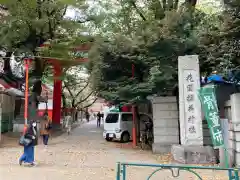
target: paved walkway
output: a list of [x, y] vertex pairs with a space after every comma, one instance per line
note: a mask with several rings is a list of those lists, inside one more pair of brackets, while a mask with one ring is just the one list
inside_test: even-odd
[[[0, 148], [0, 180], [77, 180], [116, 180], [116, 174], [115, 170], [116, 166], [116, 162], [120, 161], [150, 163], [157, 163], [156, 157], [149, 152], [138, 150], [134, 150], [130, 148], [121, 148], [121, 143], [111, 142], [106, 142], [102, 137], [102, 128], [96, 128], [96, 121], [92, 121], [89, 123], [85, 124], [80, 127], [76, 128], [70, 136], [64, 135], [50, 140], [50, 144], [46, 152], [41, 144], [36, 149], [36, 160], [39, 164], [35, 167], [20, 167], [18, 164], [18, 159], [22, 152], [22, 147], [18, 146], [10, 148]], [[146, 180], [147, 175], [151, 173], [154, 170], [150, 168], [130, 168], [127, 173], [129, 178], [126, 180]], [[228, 179], [221, 173], [219, 174], [211, 172], [201, 173], [205, 180], [223, 180]], [[150, 180], [166, 180], [173, 179], [169, 171], [162, 171]], [[198, 179], [184, 172], [182, 177], [174, 179], [190, 180]]]

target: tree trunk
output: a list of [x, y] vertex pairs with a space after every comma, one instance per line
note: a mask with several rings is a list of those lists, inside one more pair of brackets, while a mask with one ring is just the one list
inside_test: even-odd
[[39, 98], [41, 94], [42, 88], [42, 81], [40, 80], [38, 80], [34, 83], [33, 88], [33, 89], [30, 96], [29, 101], [29, 120], [35, 120], [36, 122], [37, 118], [37, 114], [39, 102]]
[[[63, 102], [63, 108], [66, 108], [66, 98], [65, 96], [64, 93], [62, 93], [62, 102]], [[63, 92], [63, 91], [62, 91]]]
[[39, 101], [41, 95], [42, 89], [42, 81], [40, 80], [43, 74], [44, 68], [42, 63], [40, 59], [36, 58], [35, 61], [35, 66], [33, 71], [32, 76], [35, 80], [34, 81], [33, 88], [30, 96], [29, 103], [30, 106], [29, 107], [30, 120], [37, 120], [37, 113], [38, 109]]
[[136, 121], [136, 128], [135, 126], [136, 130], [137, 138], [137, 143], [141, 142], [140, 141], [140, 117], [138, 105], [135, 106]]
[[185, 0], [185, 4], [191, 7], [195, 7], [197, 3], [197, 0]]
[[72, 99], [71, 105], [73, 109], [74, 107], [75, 109], [76, 104], [75, 106], [75, 99]]
[[76, 110], [75, 113], [75, 121], [79, 120], [78, 119], [78, 110]]
[[12, 54], [13, 53], [8, 51], [6, 54], [6, 56], [4, 57], [7, 57], [2, 59], [4, 59], [4, 68], [3, 69], [5, 74], [9, 74], [12, 75], [11, 67], [10, 62], [10, 58]]

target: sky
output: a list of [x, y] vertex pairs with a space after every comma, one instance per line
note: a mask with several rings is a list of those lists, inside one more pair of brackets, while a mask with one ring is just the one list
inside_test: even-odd
[[75, 9], [74, 9], [71, 7], [69, 7], [66, 12], [66, 13], [65, 17], [70, 18], [77, 18], [75, 17], [79, 16], [80, 12], [79, 12]]
[[[76, 8], [74, 9], [73, 7], [69, 7], [66, 12], [66, 13], [65, 17], [72, 18], [80, 17], [81, 16], [81, 12], [76, 9]], [[89, 6], [89, 9], [96, 8], [96, 7], [100, 8], [99, 4], [98, 6], [98, 1], [94, 0], [87, 0], [86, 4]]]
[[68, 8], [66, 12], [66, 15], [65, 16], [69, 18], [71, 18], [75, 17], [76, 11], [74, 9], [70, 8]]
[[[222, 5], [222, 0], [198, 0], [197, 2], [197, 6], [201, 8], [202, 9], [206, 8], [210, 8], [214, 10], [215, 10], [219, 9]], [[71, 7], [70, 6], [67, 10], [65, 17], [71, 18], [75, 18], [81, 16], [81, 13], [75, 9]], [[87, 0], [87, 3], [91, 9], [93, 8], [97, 9], [100, 8], [99, 3], [95, 0]], [[139, 6], [143, 5], [143, 3], [138, 3]], [[182, 0], [180, 0], [180, 2], [185, 2]], [[110, 0], [108, 1], [112, 4], [114, 4], [110, 2]]]

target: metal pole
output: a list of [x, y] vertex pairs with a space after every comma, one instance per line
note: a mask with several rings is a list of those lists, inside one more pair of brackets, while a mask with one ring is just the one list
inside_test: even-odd
[[238, 168], [234, 169], [234, 177], [235, 179], [233, 180], [239, 180], [239, 178], [238, 169], [236, 169]]
[[234, 176], [233, 177], [233, 173], [231, 169], [230, 170], [229, 168], [228, 173], [229, 180], [233, 180]]
[[121, 180], [121, 166], [119, 162], [117, 164], [117, 169], [116, 180]]
[[126, 180], [126, 165], [124, 164], [121, 166], [123, 167], [122, 172], [123, 178], [121, 179]]
[[225, 168], [229, 168], [229, 157], [227, 148], [225, 142], [223, 147], [224, 151], [224, 157], [225, 155], [224, 159], [225, 163]]
[[132, 106], [132, 110], [133, 124], [132, 131], [133, 143], [133, 147], [136, 147], [137, 145], [136, 129], [136, 117], [135, 108], [133, 104]]
[[29, 86], [28, 88], [29, 84], [28, 86], [29, 72], [29, 59], [25, 59], [25, 66], [26, 72], [25, 77], [26, 75], [25, 80], [25, 101], [24, 116], [25, 121], [24, 123], [26, 128], [28, 122], [27, 118], [28, 120], [28, 90]]

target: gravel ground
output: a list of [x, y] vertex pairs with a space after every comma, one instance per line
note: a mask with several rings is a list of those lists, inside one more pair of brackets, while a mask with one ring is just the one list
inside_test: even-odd
[[[76, 128], [70, 136], [64, 135], [56, 138], [50, 139], [50, 143], [48, 148], [44, 149], [43, 145], [38, 145], [35, 150], [37, 166], [35, 167], [20, 167], [18, 164], [18, 159], [22, 152], [22, 147], [18, 146], [4, 147], [0, 149], [0, 180], [78, 180], [116, 180], [116, 162], [129, 162], [152, 163], [167, 163], [168, 157], [166, 156], [160, 158], [160, 160], [151, 154], [151, 152], [128, 148], [130, 146], [124, 145], [123, 147], [120, 143], [114, 142], [106, 142], [102, 137], [102, 128], [96, 128], [96, 121], [91, 121], [91, 122]], [[155, 169], [151, 168], [141, 168], [131, 167], [127, 169], [127, 180], [146, 180], [147, 176]], [[173, 179], [190, 180], [198, 179], [188, 173], [183, 172], [179, 178], [172, 178], [170, 170], [163, 170], [150, 179], [153, 180], [169, 180]], [[202, 178], [208, 180], [227, 180], [228, 178], [224, 172], [200, 171]]]

